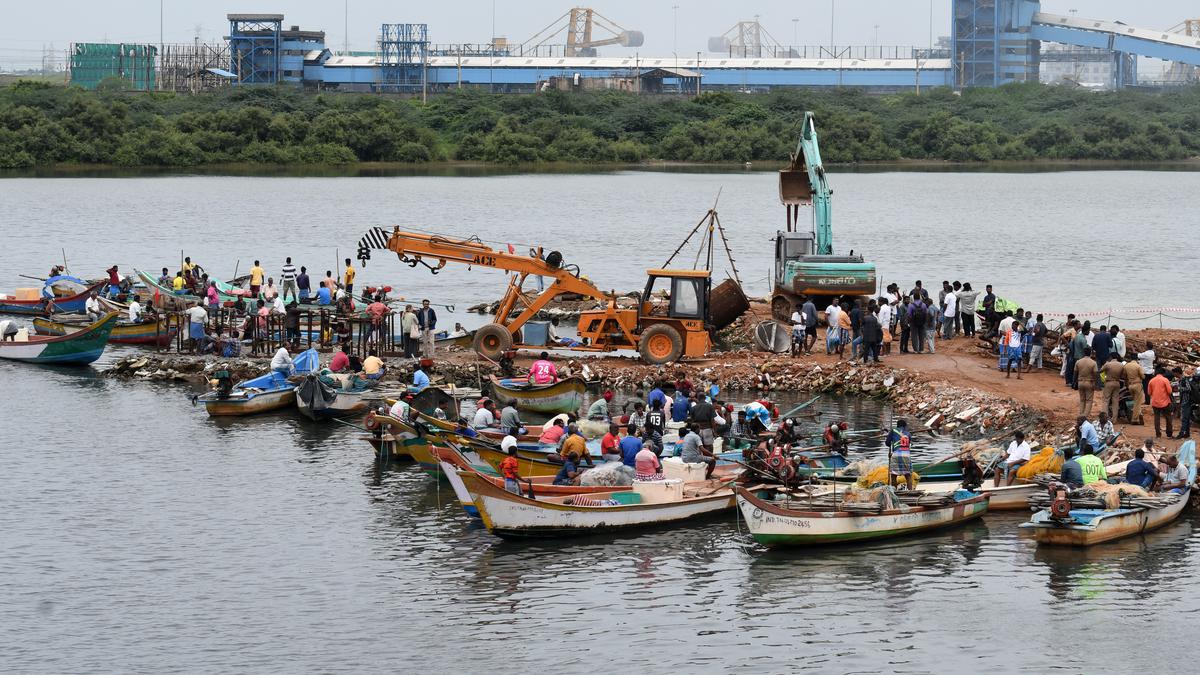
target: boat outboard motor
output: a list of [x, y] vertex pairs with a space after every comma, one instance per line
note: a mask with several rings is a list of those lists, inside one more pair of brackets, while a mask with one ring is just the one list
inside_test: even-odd
[[1049, 510], [1052, 518], [1056, 520], [1069, 520], [1072, 506], [1068, 496], [1069, 494], [1069, 488], [1061, 483], [1052, 483], [1049, 488], [1052, 499]]

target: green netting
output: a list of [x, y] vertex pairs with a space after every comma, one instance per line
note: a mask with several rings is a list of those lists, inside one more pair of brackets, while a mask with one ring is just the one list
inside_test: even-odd
[[73, 46], [70, 63], [71, 83], [89, 89], [95, 89], [106, 78], [115, 77], [127, 80], [134, 90], [150, 90], [155, 88], [156, 80], [155, 66], [157, 47], [153, 45], [116, 43], [77, 43]]

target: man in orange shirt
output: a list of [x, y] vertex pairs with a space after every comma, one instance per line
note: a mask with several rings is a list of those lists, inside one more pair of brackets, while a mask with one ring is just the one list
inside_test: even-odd
[[1165, 368], [1158, 366], [1154, 377], [1150, 379], [1147, 387], [1154, 416], [1154, 424], [1156, 437], [1162, 437], [1160, 421], [1165, 418], [1167, 434], [1168, 438], [1173, 435], [1173, 425], [1170, 410], [1172, 402], [1172, 385], [1165, 375]]

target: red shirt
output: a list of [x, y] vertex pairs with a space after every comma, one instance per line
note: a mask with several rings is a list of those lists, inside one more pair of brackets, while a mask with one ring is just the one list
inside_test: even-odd
[[1160, 374], [1153, 377], [1149, 382], [1147, 386], [1148, 392], [1150, 396], [1150, 403], [1153, 408], [1166, 408], [1170, 406], [1172, 401], [1172, 387], [1168, 379], [1164, 376]]
[[619, 443], [619, 437], [609, 433], [602, 438], [601, 445], [601, 454], [620, 454], [617, 449], [616, 449]]
[[378, 302], [372, 302], [367, 308], [367, 310], [372, 316], [373, 323], [377, 324], [381, 322], [383, 316], [385, 316], [389, 311], [388, 307], [384, 303]]
[[556, 444], [565, 432], [565, 428], [557, 425], [552, 424], [547, 428], [545, 429], [539, 438], [539, 442], [545, 444]]
[[346, 352], [340, 350], [333, 358], [330, 365], [330, 369], [335, 372], [345, 369], [349, 364], [349, 358]]
[[508, 456], [500, 463], [500, 471], [504, 478], [509, 479], [519, 479], [518, 466], [518, 461], [516, 457]]

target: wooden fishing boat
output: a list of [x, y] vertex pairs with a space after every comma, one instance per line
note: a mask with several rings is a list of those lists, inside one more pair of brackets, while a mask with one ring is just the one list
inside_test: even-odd
[[[270, 372], [264, 375], [236, 384], [228, 395], [222, 396], [218, 391], [211, 391], [195, 399], [204, 404], [209, 416], [242, 416], [282, 409], [294, 405], [296, 386], [280, 373]], [[314, 371], [318, 364], [318, 352], [314, 349], [310, 349], [297, 356], [294, 360], [296, 375], [302, 375]]]
[[188, 294], [176, 294], [174, 290], [158, 283], [157, 279], [151, 275], [135, 269], [135, 274], [146, 286], [152, 301], [156, 300], [155, 305], [166, 308], [180, 310], [188, 308], [202, 303], [201, 297]]
[[1044, 490], [1044, 487], [1034, 482], [1019, 480], [1010, 485], [993, 486], [991, 480], [986, 480], [979, 490], [990, 497], [989, 510], [993, 511], [1012, 510], [1028, 510], [1028, 498], [1037, 492]]
[[365, 412], [369, 406], [370, 396], [369, 390], [374, 381], [366, 381], [355, 378], [353, 374], [349, 375], [331, 374], [338, 386], [332, 387], [321, 382], [318, 374], [308, 373], [301, 384], [296, 387], [296, 405], [300, 413], [311, 420], [319, 421], [349, 416]]
[[[513, 494], [481, 476], [469, 473], [459, 473], [485, 526], [495, 535], [512, 538], [573, 536], [663, 525], [722, 512], [734, 507], [733, 491], [719, 480], [682, 484], [682, 498], [666, 501], [657, 501], [664, 483], [635, 484], [632, 488], [595, 494], [535, 499]], [[575, 504], [578, 499], [590, 503], [600, 502], [606, 505], [595, 506]]]
[[[423, 422], [436, 429], [453, 433], [457, 430], [456, 424], [451, 421], [439, 419], [418, 410], [418, 418]], [[526, 424], [527, 433], [516, 438], [521, 444], [536, 444], [543, 430], [543, 425]], [[504, 438], [505, 433], [499, 429], [489, 428], [475, 430], [479, 436], [493, 441], [497, 443]], [[390, 405], [395, 402], [390, 400], [386, 402]]]
[[45, 337], [31, 337], [25, 342], [0, 341], [0, 359], [20, 361], [31, 363], [66, 365], [84, 365], [92, 363], [101, 356], [119, 315], [115, 313], [108, 313], [98, 321], [68, 335]]
[[1029, 523], [1024, 523], [1019, 527], [1033, 530], [1034, 537], [1038, 545], [1090, 546], [1148, 532], [1173, 522], [1188, 504], [1197, 471], [1195, 441], [1189, 440], [1180, 446], [1177, 455], [1179, 460], [1189, 471], [1188, 488], [1170, 502], [1158, 508], [1138, 507], [1134, 508], [1102, 509], [1071, 508], [1066, 518], [1055, 518], [1049, 509], [1043, 509], [1034, 514]]
[[[5, 295], [0, 297], [0, 313], [45, 316], [46, 314], [44, 301], [40, 298], [31, 300], [19, 300], [14, 297]], [[87, 300], [91, 292], [98, 291], [106, 282], [101, 282], [93, 285], [83, 291], [70, 296], [54, 298], [54, 311], [60, 313], [84, 313]]]
[[377, 457], [382, 453], [386, 452], [386, 458], [393, 461], [400, 460], [413, 459], [410, 448], [403, 441], [417, 437], [415, 430], [405, 422], [387, 415], [370, 412], [364, 420], [364, 426], [368, 432], [363, 438], [372, 446]]
[[[179, 328], [174, 325], [169, 327], [165, 318], [157, 321], [143, 321], [136, 323], [116, 322], [107, 340], [114, 344], [124, 344], [168, 346]], [[91, 324], [85, 320], [71, 319], [55, 320], [39, 317], [33, 320], [34, 329], [39, 335], [60, 336], [81, 330]]]
[[573, 376], [551, 384], [540, 385], [531, 383], [526, 379], [500, 379], [492, 375], [490, 380], [494, 398], [500, 403], [506, 405], [513, 402], [518, 409], [545, 414], [576, 413], [583, 404], [586, 382], [581, 377]]
[[902, 536], [963, 523], [981, 516], [988, 510], [988, 496], [976, 493], [943, 506], [917, 506], [874, 513], [863, 513], [844, 511], [806, 511], [769, 500], [750, 490], [738, 486], [736, 493], [738, 506], [752, 536], [759, 543], [770, 547], [823, 545], [873, 540]]
[[438, 338], [436, 336], [434, 341], [435, 349], [444, 349], [452, 346], [456, 347], [469, 348], [473, 343], [474, 331], [470, 331], [464, 334], [452, 337], [447, 336]]

